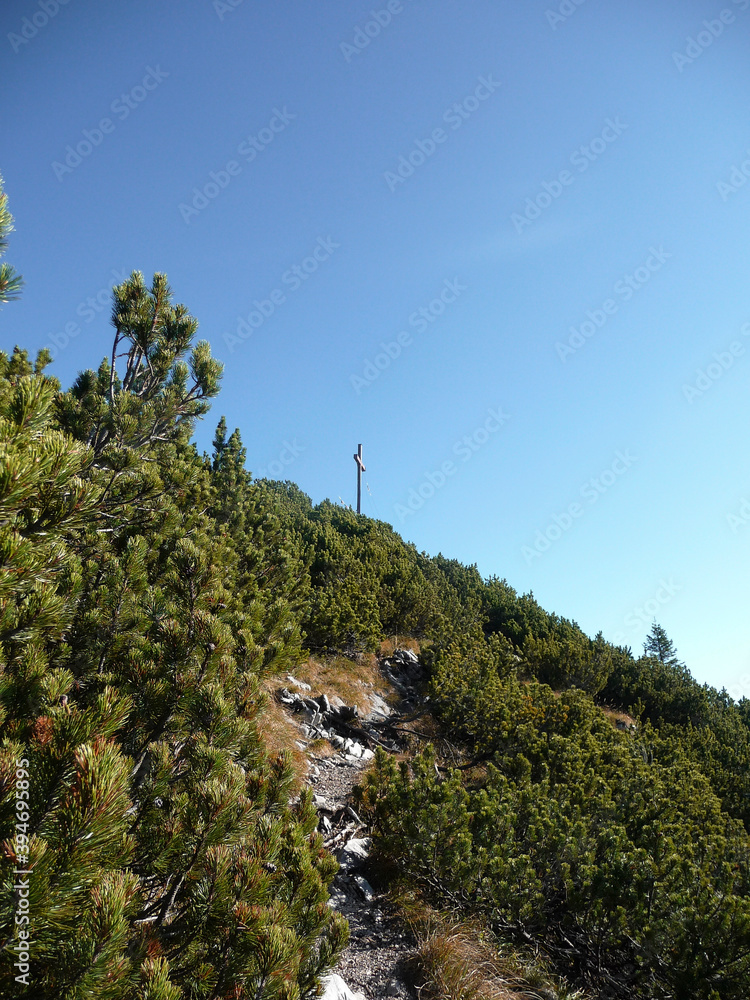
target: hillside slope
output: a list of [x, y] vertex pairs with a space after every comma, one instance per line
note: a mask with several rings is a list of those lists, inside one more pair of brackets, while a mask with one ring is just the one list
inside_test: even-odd
[[[368, 658], [393, 636], [420, 649], [420, 678], [401, 695], [414, 701], [397, 754], [376, 746], [355, 810], [372, 832], [376, 860], [411, 921], [435, 940], [543, 957], [551, 973], [600, 997], [746, 1000], [750, 976], [750, 704], [695, 682], [657, 626], [642, 657], [583, 633], [576, 623], [545, 610], [500, 578], [482, 579], [475, 566], [419, 552], [388, 526], [326, 501], [315, 506], [293, 483], [253, 482], [240, 435], [218, 422], [212, 455], [198, 455], [191, 432], [218, 392], [221, 370], [205, 341], [191, 345], [197, 324], [158, 274], [149, 287], [138, 272], [113, 291], [114, 347], [96, 371], [83, 371], [68, 392], [43, 373], [49, 358], [0, 354], [0, 916], [5, 931], [0, 996], [85, 998], [313, 1000], [347, 941], [346, 923], [327, 905], [337, 865], [325, 844], [311, 790], [298, 792], [300, 748], [275, 738], [267, 683], [310, 662], [347, 664], [338, 671], [353, 685], [364, 676]], [[614, 727], [602, 707], [632, 717], [635, 729]]]

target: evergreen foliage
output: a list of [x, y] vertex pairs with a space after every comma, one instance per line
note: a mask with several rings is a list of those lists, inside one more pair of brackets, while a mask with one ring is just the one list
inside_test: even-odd
[[[0, 262], [0, 304], [18, 298], [23, 282], [22, 278], [8, 262]], [[13, 230], [13, 216], [9, 213], [7, 195], [5, 194], [2, 176], [0, 176], [0, 258], [6, 253], [8, 242], [7, 237]]]
[[[393, 635], [419, 640], [439, 731], [472, 766], [446, 771], [430, 746], [408, 764], [379, 753], [360, 794], [382, 858], [437, 908], [484, 920], [498, 935], [545, 951], [560, 972], [607, 998], [745, 1000], [750, 974], [750, 704], [695, 682], [663, 629], [654, 623], [640, 658], [541, 608], [535, 599], [452, 559], [418, 552], [387, 525], [326, 501], [316, 505], [291, 482], [253, 481], [241, 435], [220, 418], [210, 455], [200, 456], [189, 439], [218, 391], [222, 371], [205, 342], [192, 343], [198, 325], [159, 274], [150, 285], [136, 272], [113, 292], [114, 345], [97, 370], [83, 371], [68, 392], [44, 374], [49, 355], [0, 354], [0, 921], [4, 929], [0, 996], [153, 1000], [311, 1000], [346, 938], [346, 925], [326, 904], [336, 862], [324, 851], [309, 793], [293, 801], [290, 756], [269, 752], [264, 737], [262, 680], [295, 668], [310, 650], [359, 656]], [[16, 980], [15, 868], [29, 867], [33, 940], [30, 986]], [[17, 760], [29, 761], [22, 837], [15, 838]], [[614, 729], [601, 706], [630, 712], [638, 722], [634, 732]], [[10, 223], [1, 201], [0, 252]]]
[[[168, 286], [157, 278], [146, 296], [137, 277], [115, 291], [115, 344], [130, 344], [122, 380], [103, 362], [98, 375], [83, 373], [70, 393], [60, 394], [56, 383], [33, 371], [22, 352], [0, 357], [0, 675], [3, 868], [0, 907], [3, 927], [12, 928], [16, 900], [13, 871], [26, 840], [14, 841], [16, 759], [29, 760], [28, 842], [34, 945], [29, 997], [148, 997], [152, 1000], [238, 996], [277, 998], [310, 997], [345, 939], [345, 924], [327, 908], [328, 886], [337, 865], [322, 847], [310, 795], [290, 806], [290, 758], [268, 756], [258, 721], [263, 702], [258, 682], [266, 670], [298, 662], [299, 626], [289, 606], [294, 590], [289, 572], [273, 570], [274, 555], [264, 547], [262, 568], [247, 563], [254, 533], [276, 523], [259, 498], [249, 496], [240, 546], [209, 512], [222, 509], [221, 470], [210, 471], [188, 443], [189, 421], [201, 412], [221, 373], [206, 351], [193, 351], [194, 385], [188, 388], [180, 366], [192, 326], [181, 307], [168, 307]], [[13, 930], [0, 969], [1, 995], [20, 995], [13, 974]], [[122, 319], [125, 302], [138, 316]]]
[[654, 622], [644, 644], [644, 655], [657, 658], [661, 663], [665, 663], [670, 666], [675, 666], [679, 664], [673, 644], [662, 627]]
[[[222, 365], [211, 358], [209, 342], [199, 340], [185, 362], [198, 323], [183, 305], [172, 306], [172, 292], [165, 275], [157, 273], [148, 289], [141, 272], [133, 272], [131, 277], [113, 290], [112, 322], [115, 332], [110, 358], [103, 360], [96, 373], [90, 370], [80, 374], [71, 391], [61, 397], [59, 418], [62, 427], [91, 447], [97, 459], [116, 448], [138, 449], [144, 446], [174, 439], [189, 440], [195, 418], [208, 412], [210, 399], [218, 393]], [[125, 358], [123, 375], [118, 374], [117, 363]]]
[[[458, 770], [440, 778], [430, 749], [407, 766], [379, 753], [361, 796], [376, 829], [379, 852], [433, 903], [467, 916], [481, 914], [497, 934], [535, 942], [557, 961], [558, 969], [609, 997], [744, 998], [750, 976], [750, 857], [745, 829], [722, 811], [721, 802], [698, 767], [647, 730], [638, 741], [611, 728], [586, 694], [571, 691], [556, 697], [545, 685], [525, 685], [510, 677], [496, 682], [484, 697], [474, 683], [456, 680], [443, 706], [453, 719], [477, 719], [472, 731], [464, 724], [463, 733], [481, 759], [491, 759], [483, 776], [467, 785]], [[464, 673], [467, 662], [457, 650], [441, 665], [441, 680], [452, 658], [454, 671]], [[475, 665], [483, 681], [490, 663]]]

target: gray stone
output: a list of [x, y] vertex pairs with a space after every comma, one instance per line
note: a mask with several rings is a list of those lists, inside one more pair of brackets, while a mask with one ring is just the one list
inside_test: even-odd
[[358, 759], [362, 757], [364, 749], [362, 745], [355, 741], [350, 739], [346, 739], [343, 748], [347, 753]]
[[310, 685], [304, 682], [300, 681], [295, 678], [290, 674], [287, 674], [285, 679], [290, 683], [304, 691], [312, 691]]
[[383, 721], [391, 715], [391, 710], [383, 698], [376, 694], [369, 695], [370, 703], [370, 709], [364, 717], [364, 721], [375, 722]]
[[280, 689], [277, 693], [278, 698], [280, 702], [288, 706], [293, 706], [300, 702], [299, 695], [290, 693], [286, 687]]
[[375, 892], [370, 884], [364, 877], [358, 875], [354, 877], [354, 881], [360, 893], [365, 901], [369, 903], [375, 898]]
[[333, 714], [343, 721], [352, 721], [357, 718], [359, 714], [359, 710], [357, 705], [349, 706], [343, 705], [333, 711]]
[[305, 708], [302, 714], [311, 729], [318, 730], [322, 724], [323, 720], [320, 712], [313, 712], [306, 708]]
[[396, 649], [393, 654], [392, 659], [403, 664], [409, 664], [418, 665], [419, 661], [417, 656], [412, 651], [405, 649]]
[[348, 895], [342, 890], [335, 887], [332, 887], [327, 903], [329, 907], [340, 912], [348, 903]]
[[358, 866], [369, 857], [371, 846], [371, 842], [370, 838], [352, 838], [339, 850], [337, 858], [342, 869], [347, 870]]
[[324, 991], [320, 1000], [366, 1000], [366, 997], [361, 992], [352, 992], [341, 977], [334, 973], [325, 977], [323, 981]]

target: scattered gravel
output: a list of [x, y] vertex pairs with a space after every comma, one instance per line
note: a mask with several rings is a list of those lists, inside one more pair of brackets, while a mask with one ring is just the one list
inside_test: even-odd
[[[328, 849], [337, 854], [341, 867], [332, 885], [329, 904], [347, 918], [350, 926], [350, 940], [334, 970], [345, 982], [352, 992], [360, 992], [369, 1000], [380, 1000], [391, 997], [397, 1000], [416, 1000], [417, 995], [408, 985], [407, 967], [416, 942], [400, 921], [392, 905], [368, 882], [367, 857], [369, 850], [368, 831], [352, 805], [352, 792], [368, 762], [342, 748], [332, 756], [311, 755], [308, 779], [320, 817], [320, 828]], [[378, 721], [392, 711], [383, 703], [376, 706], [370, 721]], [[331, 706], [340, 701], [329, 695]], [[340, 742], [333, 737], [332, 746]]]
[[341, 868], [333, 883], [330, 904], [347, 918], [350, 926], [350, 940], [334, 971], [343, 978], [352, 991], [361, 991], [369, 1000], [390, 997], [412, 1000], [416, 995], [405, 984], [405, 968], [415, 943], [398, 919], [391, 905], [376, 892], [358, 868], [360, 864], [365, 864], [370, 842], [364, 839], [367, 831], [353, 810], [347, 811], [353, 789], [365, 764], [361, 761], [350, 762], [341, 757], [312, 759], [318, 770], [318, 776], [310, 778], [315, 794], [325, 800], [326, 806], [323, 815], [328, 817], [332, 827], [325, 837], [333, 851], [340, 839], [342, 847], [338, 852]]

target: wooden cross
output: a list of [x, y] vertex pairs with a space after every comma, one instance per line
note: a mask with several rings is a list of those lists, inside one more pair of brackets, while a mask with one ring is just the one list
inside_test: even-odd
[[357, 513], [361, 514], [361, 480], [362, 472], [366, 471], [362, 458], [362, 444], [358, 444], [358, 452], [353, 456], [357, 466]]

